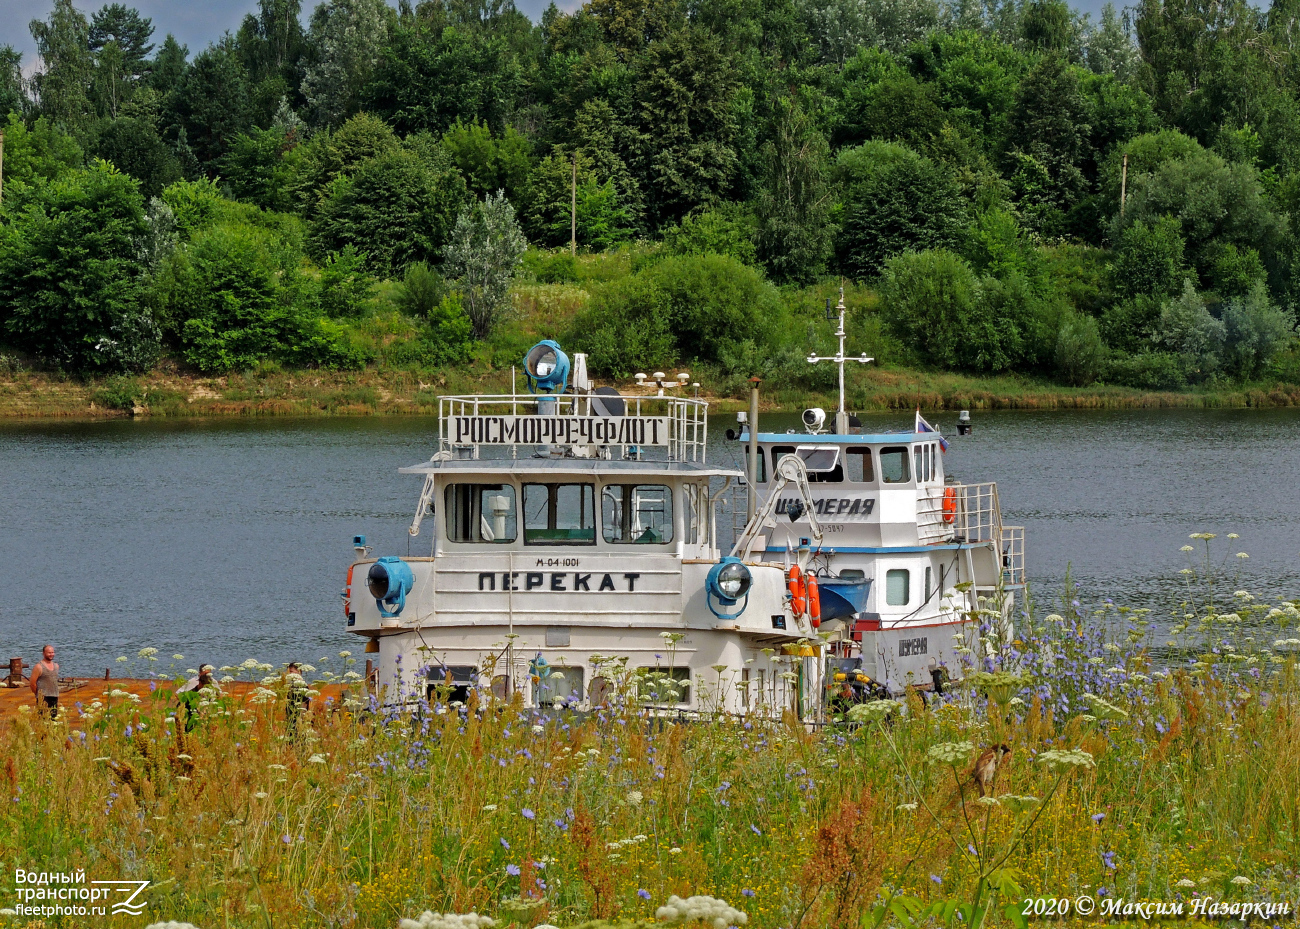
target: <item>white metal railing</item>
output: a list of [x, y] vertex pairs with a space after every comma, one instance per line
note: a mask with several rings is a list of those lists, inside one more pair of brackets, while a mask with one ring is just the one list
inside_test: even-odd
[[1004, 584], [1025, 584], [1025, 526], [1003, 526], [1001, 530], [1000, 547], [1002, 558]]
[[547, 445], [621, 450], [624, 457], [705, 463], [707, 440], [707, 401], [687, 398], [650, 396], [623, 397], [624, 411], [620, 416], [609, 415], [608, 405], [616, 398], [587, 394], [538, 395], [530, 394], [439, 396], [439, 450], [476, 459], [484, 447], [510, 448], [522, 445]]
[[[958, 540], [969, 542], [1002, 541], [1002, 529], [1000, 505], [995, 481], [975, 484], [953, 484], [933, 488], [918, 497], [917, 510], [918, 536], [921, 544]], [[950, 489], [954, 494], [947, 513], [944, 508], [945, 498]]]

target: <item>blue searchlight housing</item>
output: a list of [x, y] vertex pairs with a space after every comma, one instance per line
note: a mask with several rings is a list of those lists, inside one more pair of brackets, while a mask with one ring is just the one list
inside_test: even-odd
[[381, 616], [388, 618], [399, 616], [404, 609], [406, 596], [411, 590], [413, 585], [413, 573], [410, 567], [398, 557], [387, 556], [379, 559], [369, 570], [367, 576], [368, 590], [375, 599]]
[[[706, 581], [706, 598], [710, 611], [720, 619], [733, 619], [740, 616], [747, 606], [748, 597], [753, 581], [752, 574], [739, 558], [727, 556], [709, 570]], [[732, 612], [727, 612], [714, 605], [715, 598], [721, 607], [739, 607]]]
[[561, 393], [565, 390], [570, 369], [570, 361], [557, 343], [552, 340], [544, 340], [533, 346], [524, 357], [523, 365], [530, 392]]

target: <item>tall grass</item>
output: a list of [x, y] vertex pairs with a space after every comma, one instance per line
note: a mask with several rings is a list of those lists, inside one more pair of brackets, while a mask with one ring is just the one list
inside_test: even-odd
[[[1174, 901], [1197, 894], [1230, 900], [1292, 900], [1300, 870], [1300, 680], [1297, 675], [1296, 603], [1262, 603], [1232, 589], [1231, 568], [1192, 551], [1188, 593], [1168, 637], [1151, 613], [1084, 603], [1068, 588], [1056, 612], [1022, 619], [1013, 639], [993, 642], [966, 686], [938, 702], [911, 693], [903, 706], [871, 704], [814, 733], [790, 719], [728, 718], [686, 725], [652, 717], [632, 699], [583, 715], [544, 716], [514, 703], [427, 704], [412, 712], [324, 704], [293, 731], [274, 677], [247, 703], [224, 696], [206, 706], [193, 732], [169, 718], [177, 709], [165, 686], [138, 701], [110, 693], [73, 709], [73, 726], [23, 715], [0, 734], [5, 763], [0, 838], [6, 870], [85, 871], [91, 879], [148, 879], [149, 915], [212, 927], [392, 927], [425, 911], [487, 914], [524, 925], [573, 925], [589, 920], [650, 919], [670, 896], [711, 895], [748, 914], [748, 927], [812, 927], [896, 923], [903, 903], [931, 922], [1007, 923], [1006, 904], [1037, 895]], [[980, 748], [1005, 742], [1012, 749], [993, 780], [993, 801], [979, 801], [968, 774]], [[140, 921], [118, 916], [106, 925], [137, 926]]]

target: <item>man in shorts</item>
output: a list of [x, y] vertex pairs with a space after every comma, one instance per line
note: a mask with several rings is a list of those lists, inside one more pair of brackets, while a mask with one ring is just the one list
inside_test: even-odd
[[42, 658], [33, 669], [30, 680], [30, 687], [37, 700], [38, 711], [47, 715], [52, 719], [57, 718], [58, 711], [59, 691], [58, 683], [59, 665], [54, 661], [55, 648], [48, 644], [43, 647]]

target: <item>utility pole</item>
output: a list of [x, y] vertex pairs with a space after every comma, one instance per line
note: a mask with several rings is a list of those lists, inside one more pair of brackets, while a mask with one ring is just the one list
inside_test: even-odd
[[576, 258], [576, 152], [574, 153], [572, 165], [571, 204], [571, 256]]
[[1122, 159], [1121, 197], [1120, 211], [1122, 216], [1125, 210], [1126, 196], [1126, 182], [1128, 158], [1127, 153], [1124, 153]]

